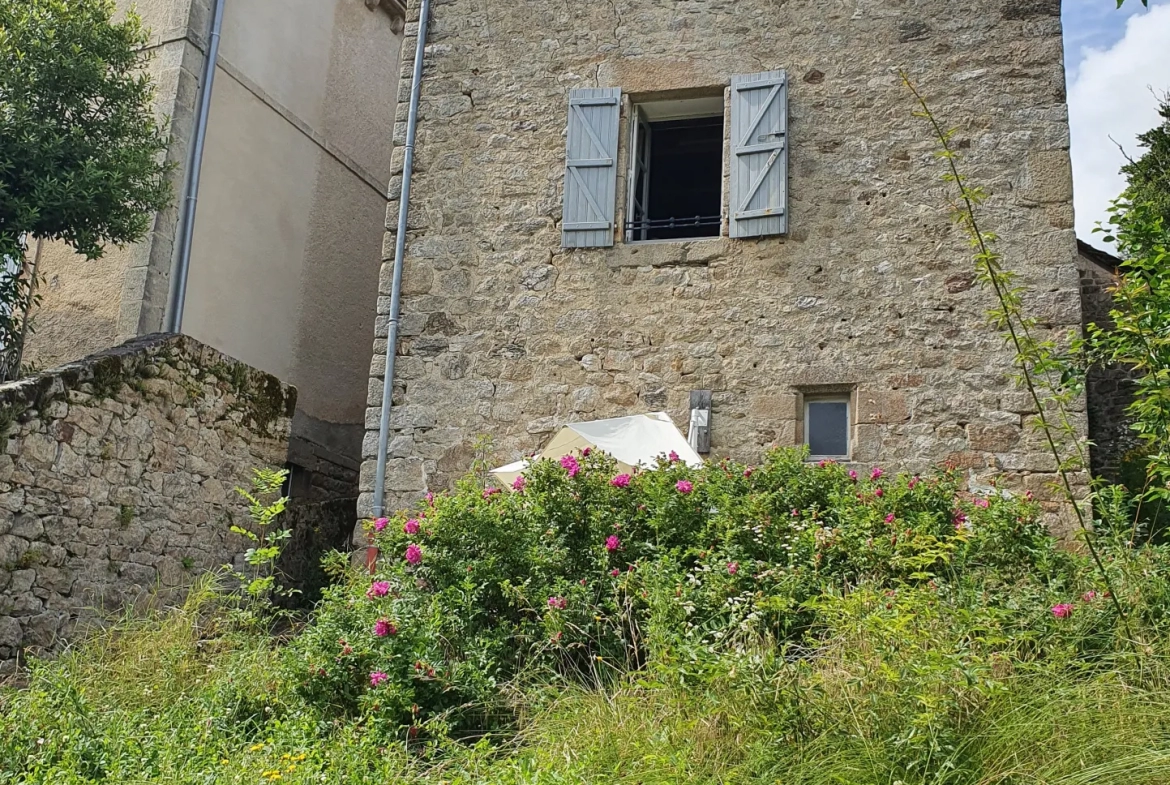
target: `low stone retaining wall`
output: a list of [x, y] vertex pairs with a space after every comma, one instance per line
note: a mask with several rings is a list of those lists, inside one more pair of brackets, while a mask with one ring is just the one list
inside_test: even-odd
[[228, 530], [231, 521], [245, 520], [248, 511], [233, 489], [247, 486], [254, 468], [284, 466], [296, 391], [275, 379], [186, 337], [156, 334], [21, 381], [0, 385], [0, 668], [11, 668], [23, 650], [52, 651], [80, 624], [102, 619], [150, 594], [172, 600], [201, 572], [235, 561], [247, 546]]

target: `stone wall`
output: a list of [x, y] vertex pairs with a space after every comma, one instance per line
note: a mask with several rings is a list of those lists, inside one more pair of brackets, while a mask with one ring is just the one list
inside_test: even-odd
[[[828, 389], [852, 391], [854, 462], [921, 471], [945, 461], [1048, 499], [1054, 460], [1030, 426], [1033, 404], [1012, 382], [1011, 355], [984, 317], [994, 300], [974, 280], [970, 249], [947, 215], [954, 188], [944, 182], [931, 133], [898, 75], [905, 68], [954, 137], [966, 174], [989, 193], [982, 226], [1001, 235], [1000, 249], [1029, 291], [1026, 307], [1051, 331], [1066, 336], [1081, 328], [1059, 1], [976, 0], [959, 10], [949, 0], [854, 0], [829, 4], [807, 0], [639, 0], [621, 3], [490, 3], [450, 0], [434, 6], [422, 94], [388, 478], [388, 507], [409, 502], [467, 470], [476, 434], [491, 434], [502, 463], [541, 446], [563, 422], [664, 409], [685, 427], [690, 390], [713, 390], [712, 453], [753, 459], [769, 446], [801, 443], [801, 395]], [[790, 223], [788, 236], [736, 241], [725, 236], [702, 241], [627, 244], [617, 235], [614, 248], [563, 250], [560, 235], [569, 90], [621, 86], [624, 98], [618, 173], [626, 173], [630, 100], [726, 92], [732, 75], [785, 68], [790, 81]], [[388, 233], [368, 402], [360, 514], [371, 509], [394, 237]], [[403, 144], [410, 55], [403, 61], [395, 142]], [[418, 3], [413, 1], [404, 52], [414, 52]], [[403, 150], [399, 146], [390, 194], [397, 198]], [[618, 216], [624, 215], [625, 178], [618, 175]], [[399, 205], [391, 201], [387, 224], [393, 228]]]
[[100, 619], [157, 590], [164, 600], [177, 595], [198, 573], [235, 561], [246, 541], [228, 532], [229, 521], [245, 518], [248, 511], [233, 489], [248, 485], [253, 468], [283, 466], [296, 390], [190, 339], [172, 336], [149, 336], [26, 380], [0, 385], [0, 662], [10, 665], [24, 647], [52, 651], [79, 623]]
[[[1133, 399], [1132, 372], [1121, 365], [1095, 366], [1089, 369], [1086, 381], [1089, 434], [1092, 444], [1090, 448], [1090, 462], [1093, 475], [1111, 482], [1123, 482], [1121, 470], [1125, 455], [1139, 444], [1130, 428], [1126, 410]], [[1104, 327], [1113, 325], [1109, 315], [1113, 305], [1109, 288], [1115, 284], [1118, 260], [1110, 255], [1084, 243], [1079, 243], [1083, 317], [1085, 325], [1094, 324]]]

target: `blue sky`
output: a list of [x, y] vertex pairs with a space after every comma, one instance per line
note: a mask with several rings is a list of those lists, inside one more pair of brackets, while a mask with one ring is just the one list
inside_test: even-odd
[[1135, 136], [1159, 123], [1156, 96], [1170, 91], [1170, 0], [1150, 0], [1148, 9], [1138, 0], [1126, 0], [1122, 9], [1117, 10], [1115, 0], [1063, 0], [1064, 35], [1078, 236], [1097, 245], [1104, 245], [1091, 231], [1095, 223], [1105, 218], [1105, 209], [1124, 187], [1124, 179], [1117, 171], [1125, 161], [1117, 143], [1131, 155], [1140, 155]]

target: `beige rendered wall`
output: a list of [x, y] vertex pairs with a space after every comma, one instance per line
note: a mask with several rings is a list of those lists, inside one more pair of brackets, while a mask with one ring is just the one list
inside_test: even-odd
[[202, 173], [183, 332], [297, 386], [301, 429], [317, 427], [322, 441], [336, 438], [336, 424], [349, 424], [352, 431], [339, 448], [356, 455], [363, 416], [385, 207], [401, 38], [386, 10], [368, 8], [363, 0], [233, 0], [227, 5]]

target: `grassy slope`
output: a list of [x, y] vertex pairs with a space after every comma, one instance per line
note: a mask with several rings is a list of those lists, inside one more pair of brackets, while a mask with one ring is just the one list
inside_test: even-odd
[[[755, 672], [731, 670], [695, 686], [629, 682], [603, 690], [549, 691], [543, 705], [533, 704], [517, 738], [448, 746], [441, 756], [424, 744], [386, 740], [373, 717], [363, 722], [322, 718], [305, 707], [279, 678], [273, 641], [262, 636], [218, 629], [205, 612], [215, 595], [209, 590], [195, 593], [184, 611], [149, 621], [123, 624], [36, 671], [28, 690], [0, 692], [0, 782], [237, 783], [277, 782], [386, 783], [698, 783], [777, 782], [788, 784], [1006, 783], [1159, 785], [1170, 781], [1170, 668], [1157, 654], [1135, 661], [1121, 657], [1092, 669], [1071, 665], [1004, 675], [999, 688], [971, 708], [960, 742], [934, 754], [929, 777], [906, 775], [907, 745], [915, 745], [914, 734], [890, 733], [883, 720], [912, 721], [918, 709], [905, 703], [928, 699], [930, 689], [914, 697], [902, 689], [897, 652], [878, 661], [857, 656], [859, 641], [843, 640], [823, 652], [814, 667], [778, 671], [764, 680]], [[929, 722], [920, 732], [936, 732]]]

